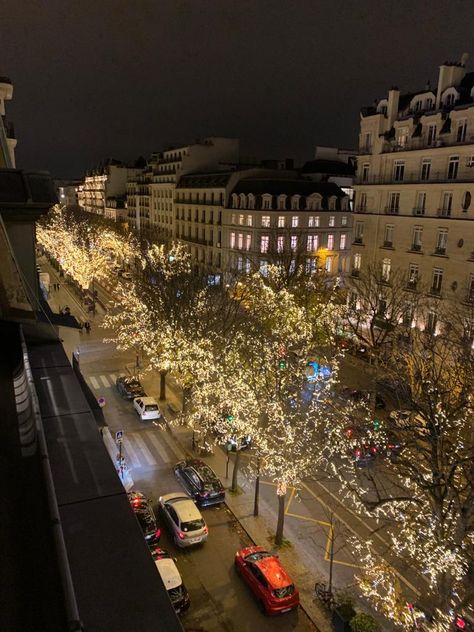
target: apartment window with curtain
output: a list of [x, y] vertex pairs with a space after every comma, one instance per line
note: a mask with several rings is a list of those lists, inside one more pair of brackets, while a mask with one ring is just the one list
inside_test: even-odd
[[348, 222], [348, 220], [347, 216], [342, 216], [341, 219], [341, 226], [347, 226]]
[[325, 265], [325, 269], [327, 273], [331, 273], [332, 271], [333, 257], [329, 256], [327, 257], [326, 258]]
[[231, 232], [230, 235], [230, 248], [235, 248], [236, 236], [234, 232]]
[[427, 144], [431, 146], [435, 144], [437, 136], [437, 128], [435, 124], [431, 124], [428, 126], [427, 143]]
[[357, 210], [361, 212], [365, 212], [367, 209], [367, 194], [363, 192], [362, 191], [359, 195], [359, 199], [358, 203]]
[[260, 252], [263, 253], [267, 253], [269, 248], [269, 241], [270, 239], [268, 235], [262, 235], [260, 238]]
[[335, 216], [330, 216], [329, 219], [329, 227], [334, 227], [335, 225]]
[[395, 181], [403, 181], [404, 177], [405, 163], [403, 160], [395, 160], [394, 162], [393, 177]]
[[262, 216], [261, 221], [261, 227], [269, 228], [271, 223], [271, 219], [270, 216]]
[[387, 247], [392, 247], [393, 245], [393, 239], [394, 225], [392, 224], [387, 224], [385, 225], [384, 234], [384, 246]]
[[451, 156], [449, 159], [447, 176], [448, 180], [454, 180], [457, 178], [459, 166], [459, 156]]
[[237, 258], [237, 269], [238, 271], [242, 271], [243, 267], [243, 257], [240, 255], [238, 255]]
[[345, 233], [341, 233], [340, 236], [340, 250], [345, 250], [347, 246], [347, 234]]
[[295, 251], [297, 248], [298, 243], [298, 239], [296, 235], [291, 235], [290, 240], [290, 246], [292, 251]]
[[446, 254], [447, 245], [448, 231], [447, 229], [439, 229], [437, 235], [435, 254], [442, 255]]
[[243, 243], [244, 237], [242, 233], [239, 233], [238, 236], [238, 247], [239, 249], [243, 249]]
[[369, 178], [369, 163], [364, 163], [362, 166], [362, 173], [361, 178], [362, 182], [368, 182]]
[[456, 137], [456, 142], [464, 142], [466, 138], [467, 126], [467, 119], [462, 119], [458, 121]]
[[425, 213], [426, 199], [426, 192], [417, 192], [416, 197], [416, 204], [414, 210], [414, 214], [417, 215], [424, 215]]
[[245, 240], [245, 244], [246, 250], [250, 250], [251, 248], [251, 234], [247, 234]]
[[360, 271], [361, 267], [361, 254], [359, 253], [355, 253], [353, 259], [353, 270], [356, 271]]
[[318, 216], [309, 216], [308, 219], [308, 227], [312, 228], [315, 227], [319, 227], [320, 225], [320, 217]]
[[385, 282], [389, 282], [390, 278], [391, 270], [391, 259], [385, 257], [382, 261], [382, 280]]
[[356, 222], [355, 226], [354, 237], [354, 243], [358, 244], [362, 244], [363, 243], [364, 223], [362, 222]]
[[278, 216], [278, 228], [284, 228], [285, 226], [285, 216]]
[[308, 235], [307, 238], [307, 251], [309, 252], [313, 252], [317, 250], [318, 248], [318, 235]]
[[247, 215], [247, 223], [246, 221], [247, 226], [252, 226], [252, 222], [253, 220], [252, 215]]
[[293, 228], [297, 228], [299, 224], [299, 216], [292, 216], [291, 223], [291, 227]]
[[329, 250], [333, 250], [334, 248], [334, 234], [328, 234], [327, 239], [327, 249]]
[[407, 284], [409, 289], [416, 289], [417, 283], [418, 283], [419, 273], [419, 266], [416, 264], [410, 264], [409, 267]]
[[419, 226], [415, 226], [413, 230], [413, 236], [412, 245], [411, 249], [414, 251], [421, 251], [422, 247], [422, 241], [423, 227]]
[[449, 216], [451, 215], [453, 195], [452, 192], [443, 192], [442, 197], [442, 202], [441, 213], [439, 213], [443, 216]]
[[399, 212], [400, 200], [400, 193], [398, 192], [393, 192], [389, 193], [389, 198], [388, 211], [393, 214], [398, 214]]
[[244, 225], [245, 221], [245, 217], [244, 214], [239, 214], [239, 225]]
[[432, 278], [431, 293], [434, 294], [439, 295], [441, 291], [443, 279], [443, 269], [437, 268], [433, 268]]
[[421, 164], [421, 180], [425, 181], [429, 180], [430, 176], [431, 168], [431, 159], [429, 158], [423, 158]]
[[284, 251], [284, 236], [280, 235], [278, 236], [277, 237], [277, 252], [279, 253], [283, 253]]

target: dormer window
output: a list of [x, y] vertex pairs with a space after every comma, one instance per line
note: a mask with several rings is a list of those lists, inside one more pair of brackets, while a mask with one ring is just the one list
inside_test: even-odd
[[238, 199], [238, 197], [236, 193], [232, 194], [232, 208], [239, 208]]
[[269, 210], [270, 208], [271, 210], [271, 195], [267, 194], [264, 194], [262, 200], [263, 200], [262, 203], [263, 209]]
[[285, 210], [286, 208], [286, 196], [284, 195], [280, 195], [278, 198], [278, 209], [281, 210]]
[[244, 209], [247, 208], [247, 203], [246, 205], [247, 200], [246, 199], [246, 195], [244, 194], [240, 194], [240, 208]]
[[249, 194], [248, 197], [248, 209], [254, 209], [255, 207], [255, 197], [253, 194]]
[[445, 106], [449, 107], [453, 105], [454, 105], [455, 99], [455, 98], [454, 94], [450, 93], [452, 94], [448, 94], [445, 100]]
[[295, 194], [292, 198], [291, 205], [292, 210], [298, 210], [299, 208], [299, 204], [300, 196], [296, 195]]
[[430, 110], [433, 109], [434, 104], [434, 100], [430, 97], [428, 99], [427, 97], [425, 104], [425, 108], [426, 110]]

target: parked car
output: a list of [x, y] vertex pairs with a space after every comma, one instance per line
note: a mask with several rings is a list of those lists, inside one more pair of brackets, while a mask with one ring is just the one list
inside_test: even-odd
[[396, 461], [400, 455], [403, 449], [403, 446], [398, 437], [391, 431], [386, 431], [386, 436], [387, 440], [386, 447], [386, 454], [392, 462]]
[[208, 536], [208, 528], [199, 510], [192, 499], [181, 493], [170, 493], [160, 498], [160, 506], [167, 525], [174, 539], [175, 544], [181, 548], [186, 547], [205, 542]]
[[150, 501], [144, 494], [138, 491], [132, 491], [127, 493], [131, 506], [144, 534], [145, 540], [149, 545], [155, 544], [159, 541], [161, 534], [161, 530], [158, 526], [155, 514]]
[[158, 571], [164, 584], [174, 608], [177, 613], [181, 613], [189, 608], [190, 602], [189, 595], [174, 560], [166, 550], [159, 548], [150, 550]]
[[174, 473], [189, 495], [201, 506], [207, 506], [221, 503], [225, 501], [225, 491], [223, 485], [214, 472], [208, 465], [201, 460], [197, 459], [187, 459], [176, 464], [174, 468]]
[[369, 444], [363, 444], [358, 446], [354, 447], [353, 452], [353, 456], [354, 464], [358, 467], [366, 467], [372, 464], [376, 459], [378, 454], [378, 450], [377, 446]]
[[267, 614], [281, 614], [298, 607], [299, 603], [299, 592], [277, 556], [267, 551], [262, 546], [254, 546], [244, 548], [235, 554], [235, 568], [250, 587], [263, 611]]
[[146, 397], [146, 394], [140, 382], [136, 377], [130, 376], [119, 376], [116, 380], [116, 387], [121, 396], [129, 400], [133, 399], [137, 397]]
[[149, 420], [158, 419], [161, 417], [161, 413], [158, 404], [154, 398], [146, 396], [141, 397], [135, 397], [133, 400], [133, 404], [136, 411], [142, 421]]
[[[346, 388], [341, 391], [341, 395], [356, 402], [364, 402], [369, 405], [371, 398], [371, 392], [361, 390]], [[380, 395], [376, 393], [375, 396], [375, 409], [386, 409], [386, 403]]]
[[394, 423], [395, 427], [402, 429], [409, 429], [411, 425], [411, 421], [413, 416], [413, 412], [409, 410], [396, 410], [390, 412], [389, 416], [390, 420]]

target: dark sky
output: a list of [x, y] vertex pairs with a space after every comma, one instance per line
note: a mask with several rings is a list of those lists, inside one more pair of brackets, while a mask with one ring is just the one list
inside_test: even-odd
[[107, 156], [128, 160], [161, 149], [165, 143], [185, 143], [209, 134], [241, 137], [243, 154], [264, 157], [295, 157], [298, 161], [311, 158], [316, 144], [354, 147], [357, 136], [360, 105], [370, 104], [394, 84], [407, 91], [422, 87], [429, 77], [436, 84], [438, 65], [446, 60], [459, 60], [464, 51], [471, 53], [470, 68], [474, 70], [474, 0], [41, 0], [0, 0], [0, 75], [8, 75], [14, 82], [14, 101], [7, 104], [7, 115], [16, 124], [18, 168], [48, 169], [56, 177], [76, 177]]

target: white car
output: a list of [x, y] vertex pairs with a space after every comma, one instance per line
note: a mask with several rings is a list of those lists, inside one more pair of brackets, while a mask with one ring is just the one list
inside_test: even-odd
[[395, 426], [401, 429], [409, 429], [411, 425], [411, 421], [414, 415], [413, 411], [405, 410], [396, 410], [389, 413], [389, 418], [394, 422]]
[[174, 542], [178, 547], [182, 548], [201, 543], [207, 540], [208, 534], [208, 528], [199, 510], [192, 499], [180, 492], [165, 495], [161, 497], [159, 501], [166, 523], [174, 538]]
[[158, 404], [154, 398], [150, 397], [136, 397], [133, 401], [133, 405], [137, 413], [142, 421], [149, 420], [158, 419], [161, 417], [161, 413]]
[[157, 548], [151, 551], [157, 569], [168, 593], [174, 608], [177, 613], [182, 612], [188, 608], [190, 604], [189, 596], [174, 560], [170, 556], [166, 550]]

